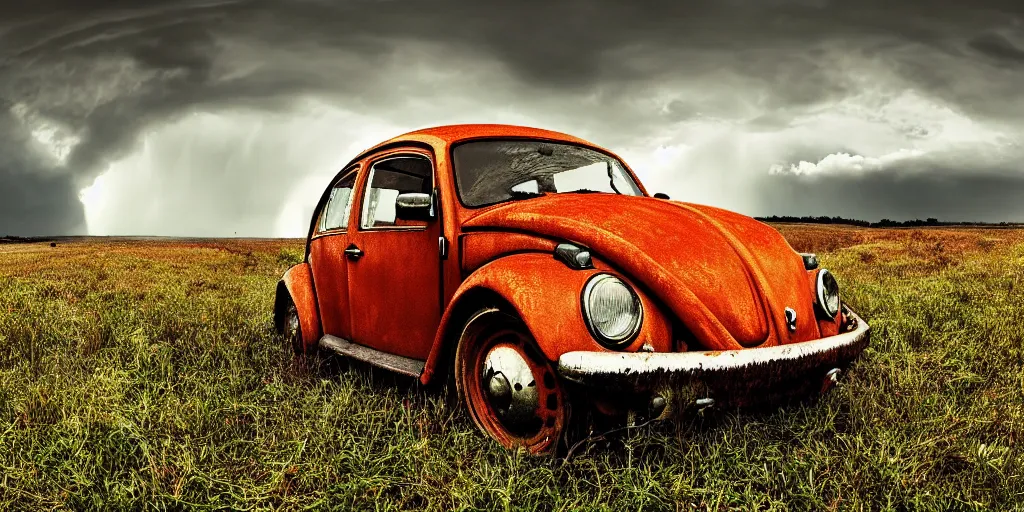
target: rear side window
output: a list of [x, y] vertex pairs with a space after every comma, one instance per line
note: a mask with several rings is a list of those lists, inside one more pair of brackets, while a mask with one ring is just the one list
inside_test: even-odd
[[320, 222], [319, 231], [344, 230], [347, 228], [350, 215], [351, 198], [357, 173], [353, 171], [339, 180], [330, 191], [329, 198], [321, 215]]
[[427, 222], [419, 221], [397, 220], [395, 208], [398, 195], [405, 193], [418, 193], [431, 194], [433, 187], [433, 166], [430, 160], [421, 156], [399, 156], [385, 159], [374, 164], [371, 170], [370, 181], [363, 203], [361, 222], [361, 228], [382, 228], [398, 226], [424, 226]]

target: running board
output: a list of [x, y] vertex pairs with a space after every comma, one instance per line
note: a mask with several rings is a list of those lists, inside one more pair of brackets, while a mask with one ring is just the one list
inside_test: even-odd
[[424, 370], [425, 362], [407, 357], [395, 355], [350, 342], [341, 338], [330, 335], [324, 335], [319, 341], [320, 347], [343, 356], [349, 357], [398, 373], [418, 378]]

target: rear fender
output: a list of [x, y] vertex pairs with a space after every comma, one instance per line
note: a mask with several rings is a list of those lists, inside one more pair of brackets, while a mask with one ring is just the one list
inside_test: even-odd
[[[484, 307], [497, 305], [508, 307], [523, 320], [544, 356], [554, 364], [560, 355], [570, 351], [610, 351], [595, 340], [584, 323], [580, 295], [587, 280], [598, 272], [611, 272], [628, 282], [629, 280], [595, 259], [595, 269], [574, 271], [548, 253], [521, 253], [503, 257], [485, 264], [467, 278], [455, 293], [444, 314], [421, 378], [422, 383], [428, 384], [435, 374], [443, 374], [452, 355], [465, 322], [474, 312]], [[644, 308], [643, 324], [636, 339], [621, 351], [634, 352], [647, 343], [656, 351], [671, 351], [671, 333], [668, 321], [661, 309], [641, 290], [634, 286]]]
[[285, 298], [289, 296], [295, 304], [298, 312], [304, 347], [307, 352], [316, 345], [322, 333], [315, 292], [312, 281], [311, 270], [308, 263], [301, 263], [290, 268], [279, 282], [277, 288], [274, 315], [275, 325], [280, 333], [284, 314]]

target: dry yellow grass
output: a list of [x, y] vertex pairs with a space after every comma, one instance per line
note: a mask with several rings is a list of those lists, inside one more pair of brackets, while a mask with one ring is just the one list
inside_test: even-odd
[[1024, 282], [1024, 231], [1013, 229], [872, 229], [803, 225], [778, 225], [795, 249], [815, 252], [840, 280], [844, 300], [873, 325], [873, 342], [839, 389], [818, 402], [758, 413], [724, 411], [624, 432], [609, 444], [596, 444], [568, 461], [532, 458], [502, 450], [477, 433], [461, 411], [409, 381], [330, 358], [295, 361], [285, 344], [272, 334], [271, 309], [276, 279], [302, 255], [302, 240], [129, 241], [100, 239], [0, 245], [0, 509], [268, 508], [419, 509], [787, 510], [1020, 510], [1024, 501]]

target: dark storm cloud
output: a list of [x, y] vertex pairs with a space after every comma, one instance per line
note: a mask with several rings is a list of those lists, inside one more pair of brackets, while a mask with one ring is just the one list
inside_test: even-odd
[[1002, 36], [998, 34], [984, 34], [970, 41], [969, 45], [976, 50], [996, 60], [1008, 61], [1017, 64], [1024, 64], [1024, 50], [1019, 48]]
[[28, 133], [18, 128], [18, 123], [7, 110], [0, 110], [0, 186], [0, 234], [24, 236], [45, 233], [85, 234], [85, 219], [77, 197], [78, 189], [68, 177], [54, 172], [48, 158], [36, 146]]
[[[600, 1], [535, 2], [375, 1], [207, 2], [41, 1], [0, 6], [0, 105], [8, 105], [0, 121], [18, 126], [2, 129], [0, 147], [7, 155], [0, 176], [4, 226], [37, 218], [37, 231], [68, 231], [81, 224], [82, 210], [73, 194], [114, 161], [135, 150], [141, 133], [195, 111], [233, 109], [288, 111], [299, 97], [316, 96], [355, 112], [409, 122], [403, 107], [416, 98], [430, 102], [468, 95], [521, 107], [558, 111], [568, 126], [580, 126], [599, 142], [628, 145], [658, 135], [664, 127], [689, 120], [714, 119], [741, 124], [746, 131], [769, 133], [789, 127], [810, 109], [821, 109], [873, 87], [917, 90], [976, 120], [1019, 125], [1024, 112], [1021, 57], [1022, 3], [1014, 1], [920, 3], [909, 1], [778, 1], [634, 2]], [[75, 143], [63, 162], [55, 162], [32, 141], [31, 130], [53, 129]], [[665, 87], [685, 95], [659, 110], [636, 105]], [[431, 85], [416, 64], [432, 72], [466, 77], [456, 89]], [[479, 83], [474, 71], [495, 65], [509, 72], [508, 84]], [[772, 177], [794, 191], [811, 186], [805, 176]], [[930, 204], [939, 213], [958, 198], [937, 191]], [[242, 197], [224, 199], [223, 215], [245, 212]], [[805, 150], [817, 157], [848, 147], [841, 141]], [[911, 123], [900, 129], [909, 137], [931, 137], [930, 129]], [[422, 48], [404, 71], [395, 59], [409, 59], [409, 49]], [[960, 170], [945, 179], [970, 181], [969, 172]], [[770, 161], [754, 169], [727, 169], [732, 172], [763, 173]], [[8, 113], [15, 105], [27, 113], [27, 122]], [[806, 200], [808, 210], [827, 205]], [[281, 186], [272, 179], [263, 189]], [[23, 199], [7, 199], [17, 190]]]

